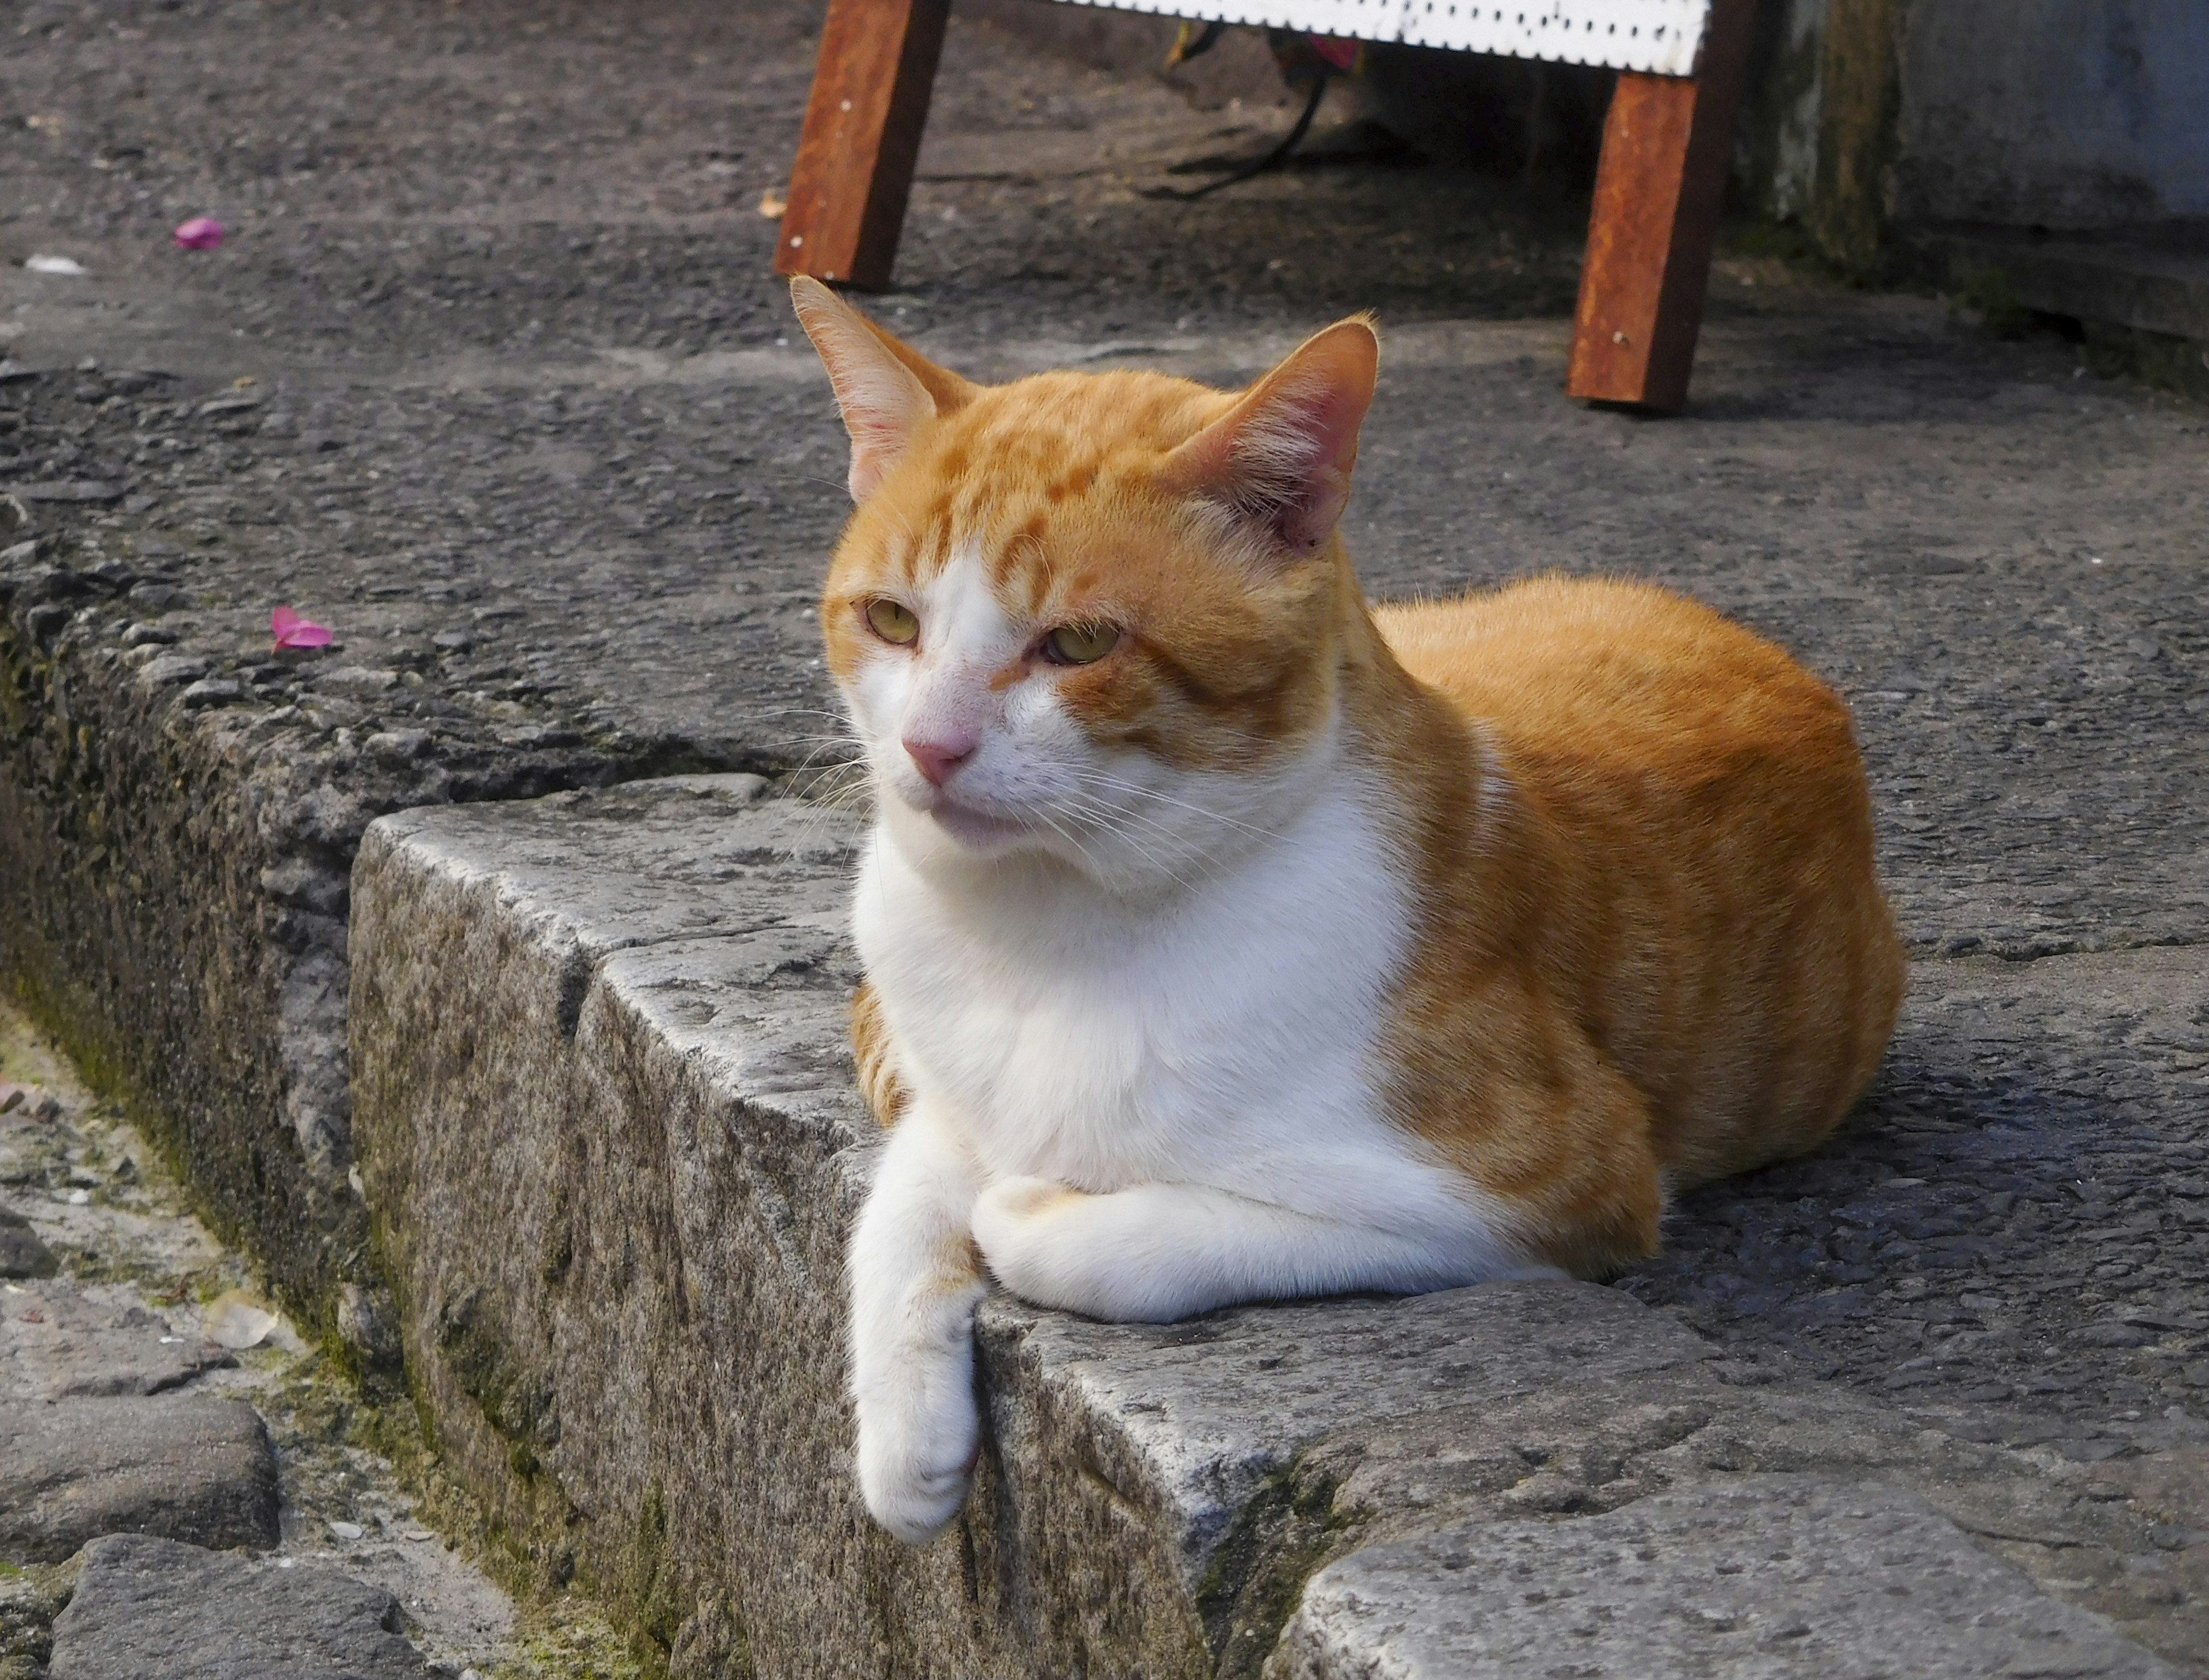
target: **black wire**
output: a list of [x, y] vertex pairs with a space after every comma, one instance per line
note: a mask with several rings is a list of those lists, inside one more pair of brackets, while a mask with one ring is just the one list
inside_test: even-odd
[[1163, 187], [1140, 189], [1140, 195], [1149, 198], [1193, 201], [1233, 184], [1246, 181], [1281, 166], [1304, 137], [1315, 118], [1330, 78], [1325, 70], [1315, 74], [1311, 92], [1297, 120], [1285, 137], [1268, 153], [1202, 186], [1188, 190]]

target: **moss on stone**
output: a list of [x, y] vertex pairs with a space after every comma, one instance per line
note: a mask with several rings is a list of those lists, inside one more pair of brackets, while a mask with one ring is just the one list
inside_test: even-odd
[[1308, 1452], [1267, 1479], [1238, 1511], [1234, 1524], [1213, 1553], [1195, 1596], [1222, 1680], [1256, 1680], [1313, 1572], [1350, 1547], [1366, 1526], [1363, 1514], [1338, 1506], [1339, 1477]]

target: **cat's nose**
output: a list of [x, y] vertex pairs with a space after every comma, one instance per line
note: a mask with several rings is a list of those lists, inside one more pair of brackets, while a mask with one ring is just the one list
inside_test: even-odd
[[924, 778], [933, 786], [941, 786], [957, 768], [972, 757], [978, 744], [978, 738], [972, 733], [961, 732], [926, 738], [905, 737], [902, 744]]

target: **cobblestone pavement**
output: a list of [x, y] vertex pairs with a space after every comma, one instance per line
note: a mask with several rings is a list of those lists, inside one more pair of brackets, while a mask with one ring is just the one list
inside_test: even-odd
[[[1123, 361], [1237, 378], [1334, 315], [1379, 306], [1388, 358], [1348, 529], [1377, 595], [1454, 588], [1550, 566], [1647, 575], [1692, 589], [1785, 641], [1848, 694], [1873, 771], [1887, 875], [1918, 966], [1896, 1047], [1860, 1122], [1816, 1158], [1685, 1198], [1665, 1256], [1622, 1282], [1755, 1364], [1808, 1369], [1906, 1406], [1928, 1426], [2101, 1468], [2105, 1487], [2159, 1512], [2156, 1555], [2076, 1589], [2130, 1623], [2189, 1616], [2209, 1553], [2209, 415], [2092, 375], [2056, 342], [1992, 343], [1931, 299], [1846, 293], [1738, 251], [1720, 266], [1691, 412], [1661, 424], [1568, 405], [1557, 393], [1576, 250], [1568, 202], [1447, 170], [1303, 169], [1190, 205], [1144, 196], [1173, 158], [1255, 142], [1279, 112], [1199, 111], [1157, 82], [1081, 71], [966, 16], [955, 18], [897, 292], [877, 307], [936, 352], [978, 371]], [[0, 269], [0, 335], [27, 376], [0, 387], [0, 486], [32, 487], [39, 547], [0, 558], [15, 618], [48, 667], [134, 700], [130, 726], [197, 741], [249, 793], [283, 860], [261, 878], [325, 988], [298, 1032], [342, 1045], [345, 867], [376, 812], [691, 768], [784, 768], [814, 750], [825, 700], [809, 604], [844, 505], [834, 418], [768, 271], [773, 223], [756, 212], [792, 150], [818, 8], [380, 3], [39, 4], [24, 5], [2, 62], [0, 255], [69, 254], [84, 278]], [[270, 653], [264, 626], [280, 599], [331, 620], [343, 646], [318, 659]], [[212, 211], [238, 230], [220, 252], [178, 253], [167, 228]], [[313, 1123], [341, 1184], [346, 1123], [335, 1101]]]
[[53, 1620], [92, 1575], [111, 1596], [122, 1559], [101, 1535], [145, 1536], [123, 1615], [62, 1623], [58, 1634], [71, 1674], [182, 1677], [253, 1650], [308, 1670], [339, 1654], [363, 1675], [627, 1675], [634, 1667], [612, 1635], [570, 1603], [516, 1615], [512, 1599], [436, 1528], [388, 1458], [361, 1443], [383, 1436], [419, 1460], [407, 1407], [370, 1408], [261, 1299], [246, 1262], [209, 1236], [153, 1151], [12, 1008], [0, 1008], [0, 1678], [39, 1677], [57, 1637]]

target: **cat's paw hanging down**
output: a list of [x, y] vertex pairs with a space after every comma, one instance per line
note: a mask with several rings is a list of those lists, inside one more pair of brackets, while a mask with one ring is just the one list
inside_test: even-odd
[[978, 1448], [972, 1330], [972, 1312], [983, 1292], [981, 1269], [966, 1224], [975, 1190], [971, 1166], [924, 1105], [893, 1132], [851, 1245], [852, 1388], [858, 1428], [858, 1472], [863, 1495], [876, 1520], [903, 1540], [922, 1542], [948, 1523], [965, 1499]]
[[971, 1324], [984, 1270], [1028, 1300], [1116, 1320], [1166, 1320], [1237, 1301], [1354, 1289], [1420, 1290], [1508, 1276], [1603, 1274], [1654, 1249], [1665, 1191], [1815, 1147], [1871, 1077], [1896, 1014], [1903, 959], [1874, 870], [1869, 796], [1845, 705], [1779, 648], [1684, 597], [1630, 581], [1546, 578], [1443, 603], [1369, 608], [1338, 533], [1378, 358], [1367, 322], [1338, 322], [1242, 394], [1147, 373], [1049, 374], [984, 388], [934, 365], [811, 281], [793, 291], [852, 433], [852, 516], [820, 611], [830, 665], [864, 751], [877, 812], [852, 908], [868, 983], [853, 1012], [861, 1080], [889, 1135], [849, 1257], [861, 1489], [883, 1526], [919, 1541], [956, 1516], [979, 1441]]

